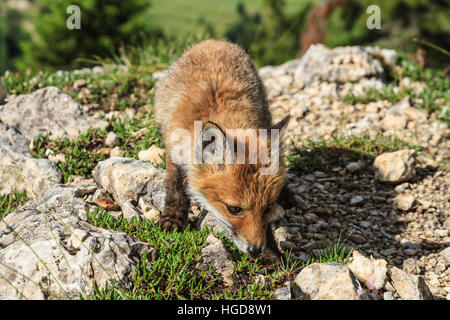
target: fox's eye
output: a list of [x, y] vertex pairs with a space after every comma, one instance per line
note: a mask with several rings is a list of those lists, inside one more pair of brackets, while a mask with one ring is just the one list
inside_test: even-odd
[[231, 214], [236, 215], [241, 215], [242, 213], [242, 208], [240, 207], [227, 205], [227, 208]]

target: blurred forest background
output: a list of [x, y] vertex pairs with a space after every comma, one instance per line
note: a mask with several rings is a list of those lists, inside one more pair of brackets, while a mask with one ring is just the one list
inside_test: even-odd
[[[190, 37], [205, 38], [209, 37], [226, 38], [240, 45], [249, 51], [258, 66], [270, 64], [279, 64], [302, 55], [311, 44], [320, 42], [330, 47], [346, 45], [375, 45], [404, 51], [421, 64], [440, 69], [448, 68], [450, 45], [450, 0], [251, 0], [42, 0], [0, 0], [0, 75], [9, 70], [36, 72], [40, 70], [70, 69], [93, 65], [95, 60], [117, 55], [123, 48], [157, 42], [161, 44], [184, 42]], [[66, 11], [70, 5], [78, 5], [81, 9], [81, 30], [69, 30], [66, 26], [66, 20], [70, 15]], [[369, 30], [365, 24], [370, 15], [366, 10], [373, 3], [381, 8], [381, 29]]]

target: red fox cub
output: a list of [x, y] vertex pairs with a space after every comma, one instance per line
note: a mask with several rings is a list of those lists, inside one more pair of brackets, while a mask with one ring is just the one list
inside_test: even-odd
[[229, 234], [239, 249], [257, 256], [267, 244], [268, 225], [277, 205], [277, 200], [284, 186], [285, 172], [281, 159], [280, 137], [289, 120], [289, 116], [273, 126], [264, 86], [250, 57], [238, 46], [227, 41], [207, 40], [190, 47], [169, 69], [166, 76], [157, 83], [155, 94], [156, 118], [166, 150], [166, 174], [165, 207], [161, 220], [162, 227], [170, 230], [186, 226], [190, 200], [196, 201], [200, 206], [212, 213]]

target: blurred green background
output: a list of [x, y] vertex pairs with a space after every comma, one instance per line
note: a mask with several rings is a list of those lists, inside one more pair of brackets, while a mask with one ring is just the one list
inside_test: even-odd
[[[226, 38], [239, 44], [249, 51], [258, 66], [281, 63], [299, 56], [313, 43], [321, 42], [331, 47], [346, 45], [373, 45], [405, 51], [422, 64], [441, 69], [448, 67], [449, 59], [445, 52], [450, 51], [450, 0], [358, 0], [144, 0], [0, 0], [0, 75], [9, 70], [28, 71], [70, 69], [88, 66], [105, 57], [113, 57], [124, 47], [135, 46], [154, 41], [175, 44], [193, 36], [200, 38]], [[66, 26], [66, 8], [71, 5], [78, 5], [81, 9], [81, 30], [69, 30]], [[370, 30], [365, 26], [370, 14], [365, 11], [372, 4], [379, 5], [381, 16], [381, 29]]]

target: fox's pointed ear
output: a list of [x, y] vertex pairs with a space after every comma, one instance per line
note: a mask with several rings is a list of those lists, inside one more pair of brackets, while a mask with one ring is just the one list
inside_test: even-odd
[[208, 146], [212, 144], [217, 142], [217, 138], [221, 138], [225, 139], [225, 134], [221, 127], [217, 124], [211, 121], [209, 121], [203, 126], [202, 133], [202, 137], [204, 137], [202, 145], [203, 150]]
[[271, 129], [275, 129], [279, 130], [279, 136], [282, 136], [284, 133], [286, 129], [290, 119], [290, 115], [289, 115], [284, 118], [284, 119], [277, 123], [272, 126]]
[[224, 166], [224, 160], [226, 141], [226, 137], [224, 132], [220, 126], [213, 122], [209, 121], [203, 126], [202, 132], [202, 158], [204, 163], [208, 163], [212, 165], [213, 171], [223, 170]]

